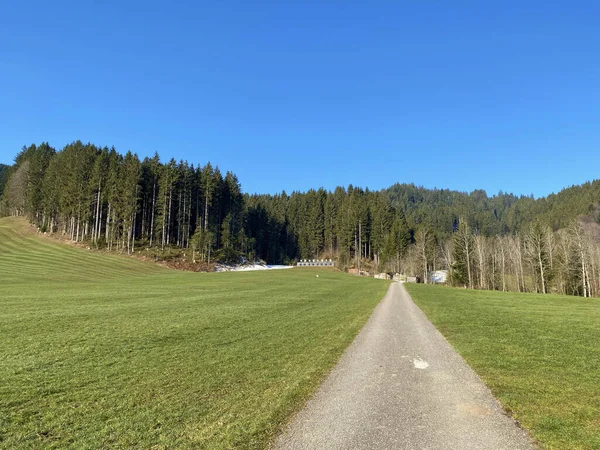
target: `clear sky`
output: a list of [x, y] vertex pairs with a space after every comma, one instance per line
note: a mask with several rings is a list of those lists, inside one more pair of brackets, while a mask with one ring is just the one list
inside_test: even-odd
[[552, 1], [258, 1], [221, 2], [25, 1], [0, 3], [0, 163], [10, 163], [22, 145], [46, 141], [58, 148], [78, 139], [137, 153], [142, 158], [158, 151], [163, 160], [173, 157], [203, 164], [208, 161], [237, 174], [246, 192], [271, 193], [351, 184], [378, 189], [400, 182], [466, 191], [481, 188], [491, 193], [502, 191], [539, 196], [600, 177], [600, 2]]

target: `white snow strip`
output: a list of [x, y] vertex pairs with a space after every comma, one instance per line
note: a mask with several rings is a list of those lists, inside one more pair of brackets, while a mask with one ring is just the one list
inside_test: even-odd
[[216, 272], [238, 271], [247, 271], [268, 270], [289, 269], [295, 266], [275, 265], [247, 264], [249, 265], [233, 266], [221, 266], [217, 267]]

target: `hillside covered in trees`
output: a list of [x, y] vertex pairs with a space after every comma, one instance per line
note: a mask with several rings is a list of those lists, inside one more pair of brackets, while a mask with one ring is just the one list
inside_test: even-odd
[[0, 164], [0, 199], [2, 196], [3, 191], [4, 193], [4, 188], [7, 182], [10, 172], [11, 167], [7, 165], [3, 164]]
[[184, 161], [161, 161], [158, 155], [141, 160], [131, 152], [122, 155], [114, 149], [76, 141], [57, 151], [46, 143], [24, 147], [16, 156], [14, 166], [0, 166], [0, 212], [5, 215], [26, 216], [43, 231], [64, 235], [75, 241], [87, 241], [94, 247], [129, 253], [151, 249], [158, 257], [178, 250], [191, 264], [261, 259], [270, 263], [291, 263], [299, 259], [334, 258], [338, 267], [400, 272], [426, 279], [431, 270], [450, 269], [453, 284], [477, 288], [548, 292], [554, 291], [580, 295], [600, 293], [600, 254], [597, 247], [597, 208], [600, 197], [600, 181], [585, 183], [539, 199], [500, 192], [490, 197], [482, 189], [467, 193], [441, 189], [427, 189], [410, 184], [397, 184], [385, 190], [375, 191], [352, 186], [271, 195], [246, 195], [236, 175], [211, 165], [195, 166]]

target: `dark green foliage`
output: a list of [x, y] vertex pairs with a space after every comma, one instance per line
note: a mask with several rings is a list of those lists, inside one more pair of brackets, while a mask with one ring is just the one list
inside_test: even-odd
[[0, 197], [2, 196], [4, 189], [8, 179], [11, 167], [11, 166], [6, 165], [4, 164], [0, 164]]
[[402, 212], [395, 211], [384, 193], [360, 189], [349, 185], [348, 189], [339, 187], [333, 192], [328, 192], [323, 189], [309, 191], [305, 193], [294, 192], [290, 197], [285, 193], [278, 195], [255, 195], [246, 197], [247, 211], [247, 230], [250, 244], [257, 256], [270, 261], [287, 261], [297, 259], [338, 258], [342, 266], [351, 266], [361, 259], [374, 260], [377, 265], [390, 261], [396, 261], [403, 253], [410, 240], [410, 233]]
[[[129, 152], [123, 157], [113, 149], [102, 148], [76, 141], [57, 152], [46, 143], [24, 147], [15, 159], [15, 166], [0, 170], [0, 185], [5, 185], [0, 205], [5, 213], [27, 216], [42, 229], [67, 234], [75, 241], [84, 240], [119, 251], [135, 251], [136, 244], [150, 247], [192, 249], [193, 259], [210, 260], [217, 256], [235, 253], [253, 259], [261, 259], [271, 263], [287, 263], [300, 259], [335, 258], [342, 267], [359, 267], [364, 259], [376, 270], [403, 270], [402, 261], [410, 244], [415, 242], [415, 232], [420, 229], [431, 241], [432, 250], [447, 241], [459, 228], [460, 218], [466, 222], [474, 235], [485, 237], [526, 234], [535, 220], [554, 231], [566, 227], [576, 216], [584, 214], [597, 219], [600, 194], [600, 181], [574, 186], [542, 199], [503, 193], [489, 197], [482, 189], [468, 193], [398, 184], [379, 192], [352, 186], [336, 188], [332, 193], [323, 189], [272, 195], [244, 195], [236, 175], [228, 171], [224, 177], [219, 169], [209, 164], [195, 167], [184, 161], [161, 163], [157, 154], [140, 162], [137, 156]], [[468, 271], [459, 251], [454, 273], [456, 283], [474, 286], [476, 279], [469, 280]], [[436, 259], [435, 251], [423, 252], [420, 272], [433, 265], [427, 261]], [[542, 278], [540, 268], [539, 289], [543, 291], [547, 273]]]
[[11, 173], [12, 173], [12, 167], [4, 164], [0, 164], [0, 217], [4, 216], [9, 214], [9, 210], [8, 203], [4, 195], [6, 186]]
[[160, 161], [158, 155], [140, 162], [138, 156], [128, 151], [123, 157], [115, 149], [101, 148], [77, 141], [56, 152], [46, 144], [25, 148], [17, 155], [6, 190], [6, 210], [13, 215], [26, 215], [43, 230], [65, 234], [75, 241], [90, 241], [94, 246], [132, 253], [136, 247], [136, 242], [148, 248], [158, 244], [161, 249], [176, 247], [186, 250], [190, 245], [192, 236], [196, 237], [195, 246], [202, 258], [209, 261], [212, 253], [222, 248], [229, 250], [220, 253], [229, 261], [246, 251], [247, 241], [244, 227], [245, 205], [241, 187], [235, 175], [228, 172], [224, 179], [218, 168], [213, 169], [209, 162], [204, 168], [196, 168], [183, 161], [177, 162], [172, 159], [164, 165]]
[[458, 227], [458, 222], [461, 217], [468, 222], [472, 229], [482, 236], [492, 236], [510, 234], [526, 231], [531, 223], [536, 219], [549, 226], [555, 231], [568, 226], [571, 220], [578, 216], [593, 213], [597, 218], [597, 208], [600, 201], [600, 179], [578, 186], [574, 186], [543, 198], [535, 199], [531, 196], [518, 196], [501, 192], [489, 198], [484, 190], [476, 190], [470, 193], [439, 189], [428, 189], [410, 184], [396, 184], [385, 191], [394, 207], [404, 212], [410, 229], [415, 229], [423, 222], [435, 233], [437, 238], [448, 238]]

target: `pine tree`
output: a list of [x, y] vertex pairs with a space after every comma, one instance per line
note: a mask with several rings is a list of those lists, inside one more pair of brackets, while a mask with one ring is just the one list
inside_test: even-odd
[[126, 246], [128, 254], [135, 250], [135, 223], [136, 219], [140, 172], [140, 162], [137, 156], [128, 151], [121, 164], [121, 172], [120, 176], [121, 182], [119, 185], [120, 189], [119, 195], [121, 200], [118, 214], [122, 227], [123, 240], [126, 240]]

